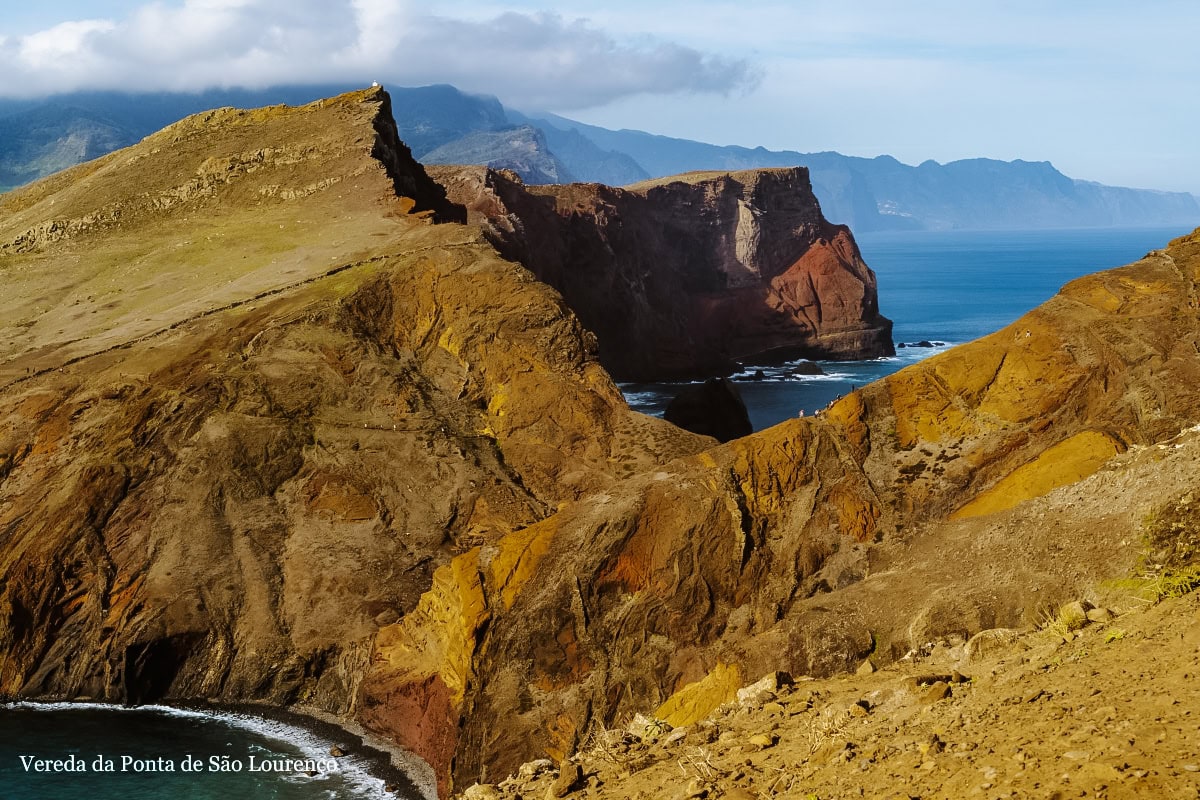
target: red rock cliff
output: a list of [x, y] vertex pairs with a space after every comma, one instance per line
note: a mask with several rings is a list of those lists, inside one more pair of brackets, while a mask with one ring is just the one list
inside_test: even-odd
[[879, 314], [875, 275], [863, 261], [849, 229], [824, 220], [803, 167], [724, 173], [695, 173], [618, 188], [594, 184], [524, 186], [513, 174], [480, 167], [432, 167], [429, 174], [447, 187], [449, 198], [468, 207], [471, 218], [484, 224], [494, 245], [560, 291], [584, 324], [599, 336], [601, 362], [619, 379], [655, 379], [700, 376], [729, 371], [735, 361], [765, 355], [854, 360], [892, 354], [891, 322]]

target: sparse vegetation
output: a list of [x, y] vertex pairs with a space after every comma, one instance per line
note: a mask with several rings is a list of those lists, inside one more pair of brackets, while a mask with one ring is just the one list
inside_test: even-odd
[[1147, 515], [1143, 522], [1146, 550], [1146, 567], [1151, 570], [1178, 569], [1189, 566], [1200, 559], [1200, 511], [1194, 493], [1190, 490]]
[[1056, 611], [1042, 611], [1039, 627], [1046, 632], [1056, 636], [1064, 637], [1084, 627], [1088, 621], [1085, 609], [1078, 603], [1069, 603], [1062, 606]]

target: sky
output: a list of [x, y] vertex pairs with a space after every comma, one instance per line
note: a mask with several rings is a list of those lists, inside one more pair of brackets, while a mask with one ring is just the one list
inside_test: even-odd
[[610, 0], [606, 2], [506, 0], [423, 3], [412, 0], [61, 0], [51, 3], [8, 3], [0, 20], [0, 96], [39, 96], [81, 89], [174, 90], [344, 82], [406, 86], [451, 83], [466, 91], [496, 95], [505, 105], [525, 111], [548, 111], [609, 128], [632, 128], [709, 142], [814, 152], [828, 150], [868, 157], [887, 153], [909, 164], [977, 157], [1051, 162], [1069, 176], [1119, 185], [1200, 193], [1200, 104], [1193, 101], [1200, 82], [1200, 4], [1190, 0], [833, 0], [765, 2]]

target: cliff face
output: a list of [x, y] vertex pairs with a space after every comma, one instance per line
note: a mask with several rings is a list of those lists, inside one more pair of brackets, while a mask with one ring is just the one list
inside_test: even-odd
[[[443, 790], [502, 775], [529, 757], [566, 755], [592, 727], [649, 711], [681, 725], [704, 715], [771, 668], [818, 675], [895, 657], [938, 636], [1022, 623], [1101, 578], [1127, 574], [1144, 555], [1142, 521], [1165, 507], [1177, 515], [1199, 490], [1194, 470], [1154, 471], [1172, 435], [1200, 421], [1199, 234], [1179, 240], [1132, 266], [1072, 282], [1054, 299], [997, 334], [930, 359], [846, 397], [819, 418], [798, 419], [722, 446], [629, 410], [595, 356], [595, 341], [556, 292], [495, 251], [479, 226], [432, 223], [457, 214], [395, 136], [385, 94], [368, 90], [297, 109], [223, 110], [192, 118], [132, 147], [4, 197], [0, 205], [0, 268], [7, 279], [0, 323], [0, 695], [127, 701], [198, 699], [306, 704], [354, 719], [427, 758]], [[723, 287], [759, 291], [798, 263], [769, 230], [741, 240], [732, 232], [719, 273]], [[684, 197], [742, 198], [748, 177], [662, 187]], [[584, 227], [616, 241], [641, 223]], [[555, 220], [563, 200], [521, 192]], [[598, 217], [593, 187], [570, 187]], [[1133, 479], [1109, 467], [1137, 454]], [[1170, 526], [1154, 531], [1155, 547], [1170, 547]]]
[[366, 91], [295, 109], [221, 110], [186, 120], [132, 147], [4, 197], [0, 210], [0, 267], [6, 276], [0, 403], [0, 695], [139, 702], [188, 698], [303, 704], [352, 715], [378, 630], [412, 613], [436, 569], [462, 552], [534, 523], [563, 502], [712, 442], [632, 412], [594, 358], [594, 343], [556, 293], [495, 253], [475, 227], [432, 224], [431, 214], [454, 212], [397, 138], [381, 91]]
[[609, 727], [637, 712], [654, 713], [676, 725], [690, 724], [733, 698], [735, 690], [772, 669], [819, 676], [854, 668], [869, 656], [882, 663], [944, 636], [1036, 624], [1039, 615], [1107, 578], [1128, 575], [1143, 558], [1143, 519], [1197, 489], [1194, 472], [1163, 473], [1152, 481], [1116, 482], [1095, 474], [1122, 452], [1166, 440], [1200, 420], [1200, 326], [1195, 291], [1200, 272], [1200, 236], [1193, 235], [1133, 266], [1075, 281], [1047, 304], [992, 336], [920, 363], [845, 398], [820, 417], [795, 420], [629, 479], [483, 549], [463, 554], [440, 572], [415, 613], [381, 633], [363, 696], [381, 698], [379, 707], [438, 685], [464, 711], [439, 718], [457, 730], [456, 759], [442, 761], [460, 787], [477, 780], [498, 780], [528, 758], [569, 754], [598, 721]]
[[525, 186], [510, 174], [487, 169], [434, 167], [429, 170], [486, 230], [499, 251], [521, 262], [541, 279], [558, 289], [599, 341], [601, 362], [618, 378], [645, 380], [702, 376], [731, 371], [735, 360], [770, 354], [791, 357], [853, 359], [892, 354], [891, 323], [879, 314], [874, 273], [865, 265], [848, 229], [824, 221], [803, 168], [691, 174], [617, 189], [596, 184]]

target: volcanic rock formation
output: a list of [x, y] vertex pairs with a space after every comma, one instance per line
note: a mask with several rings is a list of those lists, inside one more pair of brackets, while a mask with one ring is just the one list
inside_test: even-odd
[[1084, 478], [1126, 449], [1163, 441], [1200, 421], [1200, 335], [1195, 286], [1200, 273], [1200, 235], [1192, 235], [1132, 266], [1076, 280], [1045, 305], [989, 337], [931, 358], [845, 397], [820, 417], [794, 420], [626, 480], [443, 567], [415, 613], [380, 633], [376, 659], [362, 689], [382, 710], [402, 698], [428, 709], [439, 703], [434, 687], [455, 686], [441, 727], [456, 730], [456, 756], [434, 766], [453, 773], [456, 786], [502, 777], [532, 757], [563, 758], [598, 724], [610, 726], [642, 711], [682, 726], [707, 716], [753, 678], [774, 670], [821, 676], [854, 668], [869, 655], [884, 663], [938, 636], [1033, 624], [1039, 613], [1103, 578], [1126, 575], [1143, 559], [1139, 526], [1147, 514], [1198, 489], [1193, 471], [1120, 485], [1121, 501], [1110, 485], [1044, 505], [1025, 502]]
[[685, 385], [668, 405], [662, 418], [687, 430], [716, 438], [721, 443], [750, 434], [753, 429], [743, 400], [735, 384], [726, 378], [711, 378], [702, 383]]
[[0, 198], [0, 268], [5, 276], [0, 391], [0, 695], [138, 702], [188, 698], [303, 704], [337, 714], [353, 713], [378, 630], [409, 614], [437, 568], [456, 554], [537, 521], [563, 502], [712, 442], [631, 411], [594, 358], [594, 343], [554, 291], [497, 254], [474, 227], [432, 224], [429, 215], [455, 213], [395, 135], [386, 94], [374, 89], [295, 109], [219, 110], [185, 120], [138, 144]]
[[829, 224], [821, 214], [804, 168], [756, 170], [727, 173], [695, 173], [618, 188], [594, 184], [526, 186], [511, 173], [480, 167], [430, 167], [430, 172], [487, 232], [499, 251], [527, 266], [537, 277], [558, 289], [586, 327], [598, 335], [601, 362], [618, 379], [648, 380], [728, 374], [737, 360], [763, 355], [836, 359], [860, 359], [892, 354], [891, 323], [879, 314], [875, 274], [866, 266], [847, 227]]
[[[1132, 266], [1074, 281], [1048, 303], [992, 336], [938, 355], [845, 397], [820, 417], [795, 420], [723, 445], [630, 411], [595, 357], [595, 342], [555, 291], [495, 251], [479, 226], [432, 222], [458, 214], [396, 139], [385, 93], [373, 89], [298, 108], [211, 112], [182, 122], [134, 146], [0, 198], [0, 344], [0, 693], [6, 696], [123, 701], [207, 699], [304, 705], [354, 720], [426, 758], [444, 792], [505, 774], [534, 756], [564, 757], [593, 729], [647, 711], [679, 725], [704, 717], [752, 679], [775, 669], [818, 676], [856, 667], [868, 655], [881, 664], [936, 636], [1030, 623], [1043, 608], [1147, 559], [1143, 540], [1175, 558], [1194, 558], [1171, 541], [1174, 523], [1143, 532], [1141, 520], [1190, 508], [1197, 477], [1168, 442], [1200, 419], [1199, 233], [1178, 240]], [[724, 284], [755, 293], [754, 274], [782, 276], [807, 257], [768, 248], [767, 214], [751, 260], [721, 261]], [[798, 173], [770, 172], [663, 186], [680, 197], [774, 196], [764, 187], [799, 180]], [[855, 264], [849, 239], [812, 218], [820, 261]], [[579, 225], [613, 242], [642, 225], [630, 216], [624, 226]], [[595, 187], [578, 187], [582, 217], [599, 213]], [[559, 201], [521, 192], [557, 219]]]

